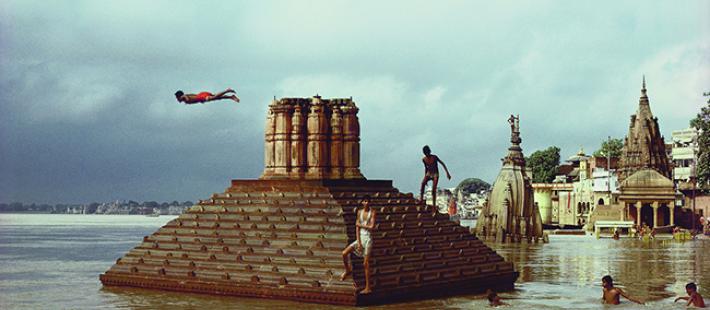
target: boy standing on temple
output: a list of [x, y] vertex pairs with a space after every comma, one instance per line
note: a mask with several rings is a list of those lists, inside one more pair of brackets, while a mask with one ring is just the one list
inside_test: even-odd
[[431, 151], [428, 145], [424, 145], [423, 150], [424, 156], [422, 160], [425, 168], [425, 174], [423, 179], [421, 183], [420, 192], [420, 200], [423, 201], [424, 191], [427, 183], [431, 180], [432, 182], [432, 196], [433, 208], [432, 212], [435, 216], [438, 211], [436, 198], [439, 175], [438, 164], [441, 163], [446, 173], [448, 179], [450, 180], [451, 176], [446, 166], [443, 161], [441, 161], [439, 157], [431, 153]]

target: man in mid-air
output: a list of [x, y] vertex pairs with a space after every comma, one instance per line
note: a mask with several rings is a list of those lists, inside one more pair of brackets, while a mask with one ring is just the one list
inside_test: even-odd
[[178, 102], [183, 102], [186, 104], [206, 103], [204, 102], [226, 99], [230, 99], [239, 102], [239, 98], [235, 95], [226, 95], [229, 93], [235, 94], [236, 93], [233, 89], [229, 88], [224, 91], [216, 94], [208, 92], [201, 92], [197, 94], [185, 94], [183, 91], [179, 90], [174, 94]]

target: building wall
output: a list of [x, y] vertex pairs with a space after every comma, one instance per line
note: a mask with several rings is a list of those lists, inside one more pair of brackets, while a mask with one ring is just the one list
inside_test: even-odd
[[551, 196], [552, 192], [548, 189], [534, 189], [534, 200], [537, 205], [539, 210], [541, 214], [541, 219], [543, 224], [548, 225], [552, 223], [552, 200]]

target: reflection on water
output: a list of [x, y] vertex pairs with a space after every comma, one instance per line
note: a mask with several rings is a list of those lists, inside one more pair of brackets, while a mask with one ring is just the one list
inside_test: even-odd
[[[284, 301], [190, 294], [127, 288], [102, 288], [97, 276], [108, 269], [115, 260], [140, 242], [143, 236], [151, 233], [173, 217], [162, 217], [77, 215], [16, 215], [0, 214], [0, 309], [7, 309], [86, 309], [109, 308], [192, 309], [202, 308], [265, 309], [344, 309], [348, 307], [306, 304]], [[630, 294], [648, 302], [645, 307], [626, 302], [618, 308], [659, 308], [684, 309], [684, 303], [672, 303], [676, 294], [684, 294], [684, 285], [691, 280], [698, 283], [700, 293], [710, 300], [710, 241], [679, 242], [597, 239], [579, 236], [550, 236], [550, 244], [489, 244], [508, 260], [513, 261], [520, 274], [515, 291], [500, 294], [512, 308], [540, 309], [605, 308], [600, 303], [602, 275], [611, 274], [616, 283]], [[471, 309], [488, 308], [483, 295], [469, 295], [448, 298], [374, 307], [372, 309]]]

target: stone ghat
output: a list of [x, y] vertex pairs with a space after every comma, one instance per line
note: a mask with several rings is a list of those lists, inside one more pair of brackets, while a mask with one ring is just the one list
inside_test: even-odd
[[[104, 285], [129, 286], [201, 293], [285, 299], [309, 302], [351, 305], [377, 304], [461, 293], [479, 293], [490, 287], [501, 291], [511, 289], [517, 276], [512, 265], [469, 233], [467, 229], [449, 221], [446, 215], [432, 216], [430, 209], [418, 203], [411, 195], [398, 192], [389, 181], [339, 180], [304, 181], [286, 180], [235, 180], [227, 190], [199, 203], [184, 214], [166, 224], [121, 258], [100, 279]], [[372, 205], [378, 212], [371, 263], [373, 294], [359, 295], [356, 288], [365, 286], [362, 259], [353, 256], [353, 277], [340, 282], [339, 276], [344, 270], [341, 255], [342, 250], [355, 239], [355, 211], [359, 201], [366, 194], [372, 197]]]

